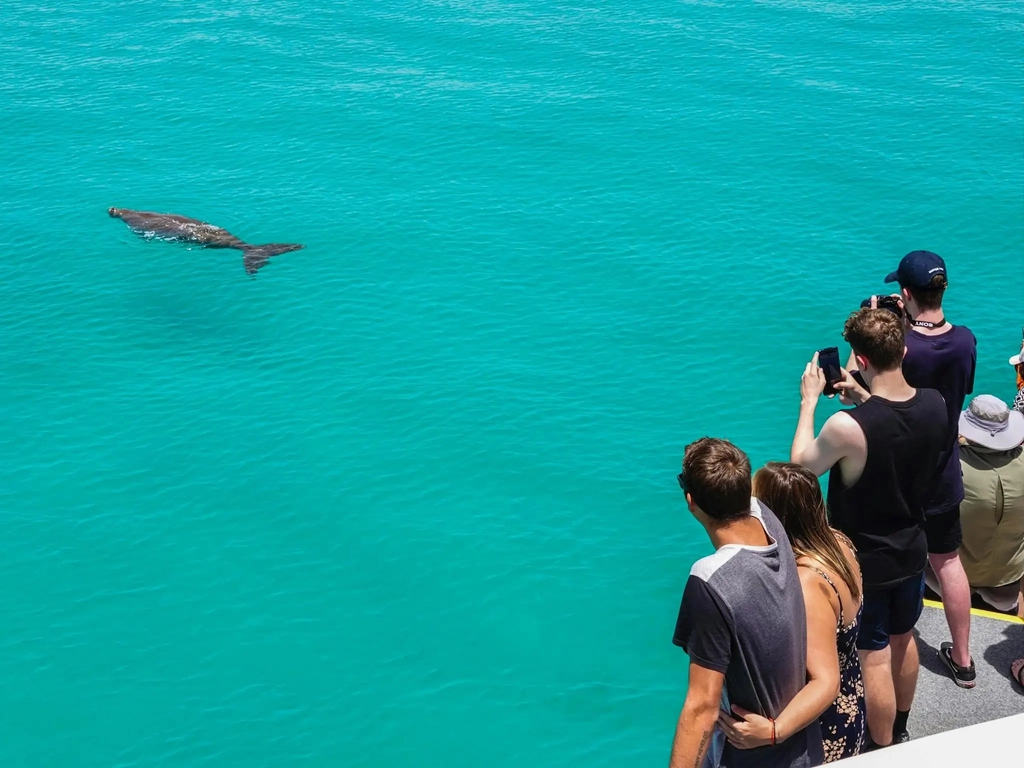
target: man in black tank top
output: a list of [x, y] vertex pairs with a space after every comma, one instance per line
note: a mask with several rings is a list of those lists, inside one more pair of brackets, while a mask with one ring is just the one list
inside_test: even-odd
[[815, 360], [807, 365], [801, 383], [801, 409], [790, 458], [820, 475], [829, 472], [828, 499], [831, 524], [851, 538], [857, 549], [864, 582], [864, 607], [858, 643], [864, 675], [869, 733], [876, 746], [889, 745], [897, 732], [905, 737], [905, 725], [916, 687], [919, 660], [912, 630], [921, 613], [927, 545], [923, 527], [925, 506], [939, 471], [949, 427], [944, 399], [936, 390], [911, 388], [900, 369], [906, 349], [904, 324], [886, 309], [861, 309], [847, 320], [844, 331], [871, 394], [867, 393], [846, 370], [836, 388], [857, 404], [856, 408], [835, 413], [825, 422], [818, 436], [814, 437], [814, 412], [826, 381]]

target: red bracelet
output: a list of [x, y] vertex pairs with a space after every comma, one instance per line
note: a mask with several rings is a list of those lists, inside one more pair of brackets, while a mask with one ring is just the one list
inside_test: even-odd
[[771, 742], [771, 746], [776, 746], [776, 724], [774, 719], [769, 718], [772, 727]]

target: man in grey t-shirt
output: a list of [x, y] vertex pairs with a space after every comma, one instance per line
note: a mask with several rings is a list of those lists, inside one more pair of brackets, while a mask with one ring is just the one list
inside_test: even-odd
[[[770, 510], [751, 498], [750, 462], [744, 453], [727, 441], [704, 438], [687, 447], [679, 480], [691, 512], [704, 527], [717, 551], [693, 565], [685, 588], [673, 640], [690, 655], [689, 686], [673, 744], [670, 768], [692, 768], [701, 762], [711, 741], [724, 689], [729, 703], [774, 720], [806, 683], [806, 621], [803, 597], [793, 553], [782, 525]], [[725, 743], [719, 764], [724, 768], [751, 766], [816, 766], [824, 760], [817, 721], [801, 732], [786, 735], [778, 744], [744, 751]]]

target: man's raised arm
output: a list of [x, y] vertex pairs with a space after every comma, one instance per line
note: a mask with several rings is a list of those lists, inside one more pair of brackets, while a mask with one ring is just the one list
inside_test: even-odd
[[[807, 468], [820, 477], [849, 453], [851, 446], [851, 429], [856, 429], [856, 423], [847, 415], [841, 412], [834, 414], [827, 420], [818, 436], [814, 435], [814, 417], [817, 403], [825, 387], [825, 377], [817, 362], [817, 353], [807, 365], [801, 380], [801, 402], [799, 418], [792, 444], [790, 460]], [[844, 371], [844, 378], [850, 375]]]

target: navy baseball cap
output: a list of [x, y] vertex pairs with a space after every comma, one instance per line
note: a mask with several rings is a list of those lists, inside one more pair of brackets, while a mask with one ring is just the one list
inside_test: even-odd
[[896, 271], [889, 274], [885, 279], [885, 283], [898, 282], [902, 286], [914, 289], [923, 289], [929, 287], [930, 282], [934, 276], [939, 275], [946, 276], [946, 267], [942, 258], [936, 254], [929, 251], [919, 250], [908, 253], [901, 261]]

